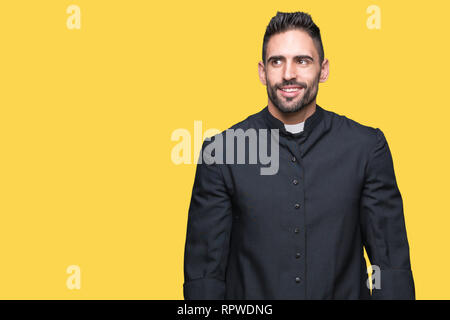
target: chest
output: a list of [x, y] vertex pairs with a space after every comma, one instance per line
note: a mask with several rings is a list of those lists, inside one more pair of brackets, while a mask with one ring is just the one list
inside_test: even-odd
[[235, 165], [230, 168], [233, 186], [233, 209], [243, 219], [263, 219], [269, 223], [276, 223], [278, 217], [292, 214], [292, 212], [314, 214], [315, 217], [335, 219], [340, 216], [353, 215], [357, 214], [361, 192], [364, 182], [365, 161], [363, 155], [356, 148], [342, 143], [340, 147], [325, 145], [318, 145], [302, 157], [300, 151], [301, 145], [296, 149], [292, 146], [280, 146], [279, 152], [277, 173], [272, 175], [261, 175], [261, 165]]

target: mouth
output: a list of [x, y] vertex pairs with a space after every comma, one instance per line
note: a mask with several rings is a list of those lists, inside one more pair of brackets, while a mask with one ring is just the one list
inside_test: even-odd
[[286, 86], [276, 89], [279, 90], [282, 96], [287, 97], [294, 97], [300, 94], [300, 92], [302, 92], [304, 88], [299, 86]]

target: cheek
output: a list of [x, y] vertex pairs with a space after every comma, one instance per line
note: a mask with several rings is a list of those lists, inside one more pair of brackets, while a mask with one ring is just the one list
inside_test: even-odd
[[305, 81], [308, 85], [310, 87], [314, 87], [318, 81], [320, 76], [321, 75], [316, 73], [318, 72], [314, 71], [312, 71], [305, 74], [304, 73], [303, 81]]
[[272, 70], [266, 73], [266, 79], [269, 84], [274, 85], [281, 82], [282, 80], [282, 76], [279, 71], [274, 70]]
[[300, 70], [298, 74], [301, 79], [302, 77], [305, 81], [312, 82], [315, 78], [317, 74], [317, 70], [314, 69], [316, 68], [308, 68], [306, 69]]
[[273, 80], [275, 79], [269, 79], [271, 78], [267, 79], [267, 86], [274, 89], [275, 91], [278, 82], [276, 81]]

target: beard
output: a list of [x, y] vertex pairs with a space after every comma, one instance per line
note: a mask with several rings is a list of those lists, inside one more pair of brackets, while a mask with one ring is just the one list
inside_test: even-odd
[[[318, 87], [320, 71], [313, 81], [312, 86], [308, 86], [304, 81], [299, 83], [294, 81], [284, 82], [279, 85], [272, 85], [268, 82], [266, 76], [267, 89], [267, 93], [269, 98], [275, 107], [279, 110], [284, 113], [291, 113], [296, 112], [300, 110], [309, 104], [316, 99], [318, 92]], [[297, 85], [303, 88], [304, 92], [299, 101], [295, 103], [289, 103], [295, 99], [298, 99], [298, 97], [285, 97], [279, 98], [278, 93], [278, 88], [289, 85]]]

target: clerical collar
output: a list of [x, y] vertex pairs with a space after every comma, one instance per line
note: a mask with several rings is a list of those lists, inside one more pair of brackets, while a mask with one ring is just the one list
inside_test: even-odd
[[309, 135], [317, 124], [322, 120], [323, 116], [323, 108], [316, 104], [316, 109], [314, 113], [305, 120], [303, 131], [298, 133], [292, 133], [286, 130], [283, 122], [272, 115], [269, 110], [267, 105], [263, 110], [263, 114], [267, 125], [270, 129], [279, 129], [280, 134], [283, 134], [289, 136], [297, 137], [305, 135]]
[[286, 130], [292, 133], [298, 133], [302, 131], [303, 131], [304, 125], [304, 121], [299, 123], [293, 124], [284, 124]]

